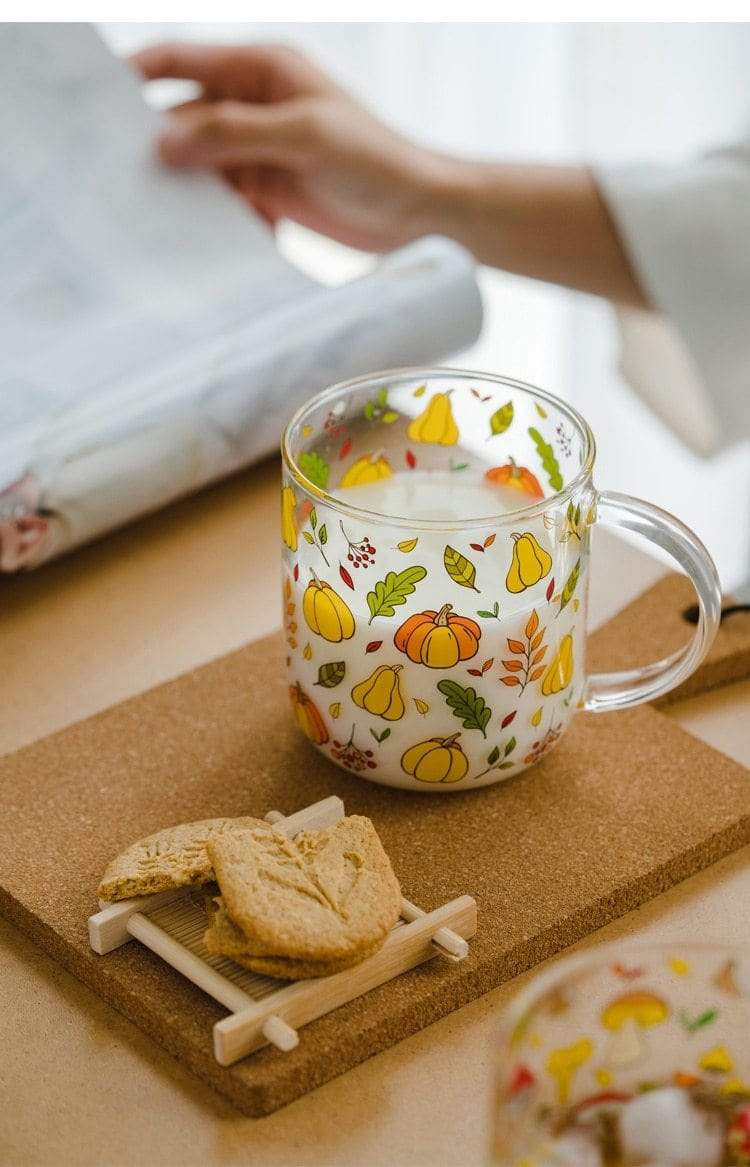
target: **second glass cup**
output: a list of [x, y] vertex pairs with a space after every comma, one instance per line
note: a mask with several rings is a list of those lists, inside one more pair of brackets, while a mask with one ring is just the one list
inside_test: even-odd
[[[283, 437], [282, 524], [285, 622], [291, 700], [297, 722], [308, 738], [337, 764], [374, 781], [415, 790], [439, 792], [484, 786], [518, 773], [544, 756], [559, 741], [577, 709], [612, 710], [651, 700], [681, 682], [699, 663], [715, 635], [720, 609], [720, 588], [714, 565], [697, 537], [673, 517], [646, 502], [595, 490], [592, 479], [596, 445], [586, 421], [566, 403], [541, 390], [507, 378], [445, 369], [406, 369], [377, 374], [333, 387], [311, 400], [292, 420]], [[636, 672], [588, 677], [584, 664], [591, 527], [598, 520], [639, 532], [671, 554], [692, 578], [698, 595], [699, 621], [691, 642], [673, 657]]]

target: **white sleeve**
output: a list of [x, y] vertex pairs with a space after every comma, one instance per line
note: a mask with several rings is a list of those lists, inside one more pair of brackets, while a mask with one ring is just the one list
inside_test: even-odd
[[713, 152], [689, 163], [596, 167], [595, 175], [628, 254], [646, 293], [669, 324], [663, 328], [651, 314], [620, 312], [624, 374], [683, 439], [698, 453], [709, 454], [750, 436], [750, 138], [730, 147]]

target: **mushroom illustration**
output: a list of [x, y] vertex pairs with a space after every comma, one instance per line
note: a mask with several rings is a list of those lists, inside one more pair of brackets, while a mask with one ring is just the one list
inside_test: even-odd
[[639, 1060], [648, 1049], [643, 1031], [664, 1022], [669, 1015], [669, 1009], [665, 1001], [652, 992], [640, 990], [623, 994], [610, 1002], [601, 1015], [602, 1026], [612, 1033], [605, 1056], [605, 1063], [610, 1066], [619, 1067], [631, 1065]]
[[556, 1082], [558, 1103], [564, 1104], [568, 1101], [572, 1079], [577, 1070], [591, 1058], [593, 1051], [592, 1043], [587, 1039], [583, 1038], [567, 1047], [562, 1047], [552, 1050], [547, 1060], [545, 1069]]

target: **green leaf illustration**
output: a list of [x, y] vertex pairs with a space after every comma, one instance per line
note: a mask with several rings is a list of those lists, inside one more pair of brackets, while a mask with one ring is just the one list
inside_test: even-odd
[[313, 536], [310, 532], [306, 530], [302, 532], [305, 539], [309, 544], [313, 545], [315, 541]]
[[561, 600], [558, 615], [570, 601], [575, 591], [579, 579], [580, 569], [580, 557], [573, 567], [566, 581], [561, 594]]
[[479, 592], [475, 585], [476, 571], [475, 565], [453, 547], [446, 545], [444, 553], [444, 565], [447, 573], [453, 581], [463, 587], [470, 588], [475, 591]]
[[400, 415], [396, 411], [390, 410], [386, 410], [382, 416], [382, 420], [384, 424], [392, 424], [398, 420]]
[[382, 743], [385, 740], [390, 736], [391, 730], [390, 728], [386, 728], [379, 734], [375, 729], [371, 727], [370, 732], [373, 737], [378, 744]]
[[558, 463], [551, 445], [545, 441], [540, 432], [534, 427], [529, 427], [528, 432], [535, 445], [550, 484], [554, 490], [561, 490], [564, 484]]
[[688, 1032], [695, 1032], [714, 1021], [718, 1016], [718, 1011], [714, 1009], [710, 1009], [705, 1011], [694, 1018], [691, 1018], [686, 1009], [681, 1009], [679, 1015], [679, 1019], [681, 1023]]
[[490, 767], [494, 766], [499, 760], [500, 756], [500, 751], [498, 746], [495, 746], [488, 756], [487, 761]]
[[492, 414], [490, 418], [490, 437], [496, 436], [505, 432], [510, 426], [513, 420], [514, 414], [514, 407], [512, 401], [509, 400]]
[[330, 469], [329, 465], [315, 451], [309, 451], [300, 455], [299, 460], [300, 469], [310, 481], [324, 490], [327, 486]]
[[455, 682], [447, 679], [438, 682], [437, 688], [445, 696], [447, 703], [452, 709], [455, 716], [462, 720], [465, 729], [478, 729], [486, 739], [486, 727], [492, 715], [491, 709], [487, 706], [483, 698], [471, 687], [464, 688]]
[[499, 601], [494, 601], [493, 608], [491, 611], [487, 610], [478, 610], [477, 614], [480, 618], [489, 619], [493, 618], [498, 620], [499, 616]]
[[377, 616], [391, 617], [395, 615], [395, 607], [404, 604], [408, 596], [414, 592], [417, 583], [421, 581], [427, 574], [426, 569], [421, 566], [409, 566], [399, 573], [388, 572], [384, 580], [377, 583], [374, 590], [368, 593], [366, 598], [371, 615], [369, 623]]
[[504, 752], [504, 757], [508, 758], [507, 757], [516, 747], [517, 743], [515, 737], [511, 737], [505, 747]]
[[327, 527], [324, 523], [320, 528], [318, 535], [320, 543], [324, 546], [327, 542]]
[[344, 679], [346, 672], [346, 666], [344, 661], [332, 662], [321, 665], [318, 672], [318, 679], [316, 684], [326, 688], [333, 688], [340, 684]]
[[536, 411], [541, 418], [546, 419], [547, 417], [547, 413], [541, 405], [535, 402], [535, 407]]
[[313, 507], [310, 513], [310, 524], [313, 531], [315, 531], [317, 526], [317, 510]]

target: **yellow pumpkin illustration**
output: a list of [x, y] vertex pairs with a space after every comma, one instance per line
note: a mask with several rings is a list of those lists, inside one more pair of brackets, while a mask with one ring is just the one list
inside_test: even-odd
[[334, 643], [349, 639], [354, 635], [355, 623], [352, 613], [346, 603], [330, 585], [314, 576], [305, 591], [302, 605], [304, 618], [310, 629], [328, 641]]
[[342, 477], [339, 487], [348, 488], [371, 483], [392, 476], [393, 471], [387, 459], [381, 454], [365, 455], [355, 460]]
[[465, 776], [468, 770], [468, 761], [457, 739], [461, 735], [457, 733], [444, 739], [439, 737], [420, 742], [406, 750], [401, 759], [402, 769], [408, 774], [414, 776], [417, 780], [430, 783], [451, 783], [459, 781]]
[[569, 685], [572, 678], [574, 665], [573, 654], [573, 638], [571, 634], [566, 634], [560, 642], [557, 650], [541, 680], [541, 691], [544, 696], [554, 695], [560, 692]]
[[399, 675], [402, 669], [401, 665], [378, 667], [367, 679], [353, 687], [351, 695], [356, 705], [370, 713], [389, 721], [398, 721], [404, 716], [405, 707], [400, 687]]
[[436, 393], [430, 399], [423, 412], [410, 422], [407, 431], [409, 439], [414, 442], [447, 446], [456, 444], [459, 439], [459, 431], [453, 416], [449, 393]]
[[515, 533], [511, 536], [514, 542], [511, 564], [506, 577], [506, 589], [512, 593], [519, 593], [536, 584], [550, 572], [552, 565], [552, 558], [530, 531], [522, 534]]
[[298, 683], [289, 687], [289, 694], [297, 724], [308, 739], [316, 745], [326, 744], [330, 738], [323, 718], [317, 707], [304, 692]]
[[291, 551], [296, 552], [298, 544], [297, 529], [295, 520], [296, 498], [293, 488], [289, 486], [283, 486], [281, 494], [282, 516], [282, 540]]

